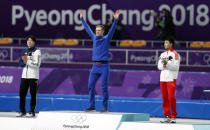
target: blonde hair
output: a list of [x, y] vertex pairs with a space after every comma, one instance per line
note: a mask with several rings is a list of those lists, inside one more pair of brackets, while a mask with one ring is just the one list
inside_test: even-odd
[[96, 25], [96, 28], [99, 27], [104, 31], [105, 31], [105, 27], [102, 25]]

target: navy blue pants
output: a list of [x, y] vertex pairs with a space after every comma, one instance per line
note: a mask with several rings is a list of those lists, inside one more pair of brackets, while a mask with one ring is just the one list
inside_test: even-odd
[[109, 96], [108, 91], [108, 86], [109, 72], [110, 66], [109, 68], [109, 63], [93, 63], [92, 69], [89, 76], [89, 84], [88, 82], [89, 95], [90, 107], [95, 107], [95, 86], [99, 78], [101, 77], [101, 82], [103, 98], [103, 108], [107, 108], [108, 104], [108, 100]]

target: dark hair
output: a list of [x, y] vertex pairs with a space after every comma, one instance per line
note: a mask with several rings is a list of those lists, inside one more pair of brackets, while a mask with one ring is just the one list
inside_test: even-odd
[[30, 35], [26, 37], [26, 41], [30, 38], [35, 42], [36, 42], [36, 38], [32, 35]]
[[168, 37], [164, 40], [168, 40], [173, 46], [174, 42], [174, 38], [170, 37]]

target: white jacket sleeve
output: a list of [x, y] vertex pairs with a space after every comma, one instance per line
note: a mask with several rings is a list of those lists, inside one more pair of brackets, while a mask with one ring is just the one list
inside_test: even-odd
[[159, 70], [163, 70], [164, 69], [163, 64], [161, 59], [161, 55], [159, 58], [158, 64], [158, 68]]
[[170, 60], [169, 60], [166, 66], [166, 69], [174, 71], [178, 71], [179, 70], [180, 62], [180, 55], [178, 55], [178, 58], [175, 58], [175, 55], [171, 56], [174, 57]]
[[31, 67], [39, 68], [41, 64], [41, 51], [40, 50], [36, 50], [36, 51], [33, 56], [28, 56], [28, 59], [26, 65], [30, 66]]

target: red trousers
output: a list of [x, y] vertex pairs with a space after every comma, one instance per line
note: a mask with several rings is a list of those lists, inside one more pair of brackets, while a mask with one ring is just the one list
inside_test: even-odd
[[169, 116], [171, 118], [176, 118], [177, 114], [176, 109], [176, 100], [175, 96], [176, 84], [176, 80], [175, 78], [173, 82], [160, 82], [161, 92], [162, 92], [163, 106], [162, 104], [164, 113], [165, 116]]

